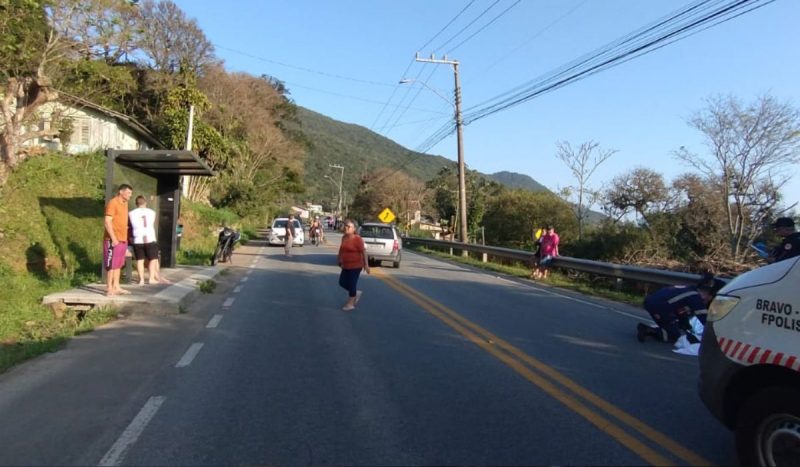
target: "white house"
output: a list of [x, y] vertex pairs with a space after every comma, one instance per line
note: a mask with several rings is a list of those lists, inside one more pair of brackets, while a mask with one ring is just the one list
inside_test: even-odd
[[52, 150], [58, 150], [73, 154], [92, 151], [109, 149], [132, 150], [160, 149], [164, 147], [148, 129], [131, 117], [75, 96], [59, 92], [59, 101], [44, 104], [37, 110], [40, 130], [49, 129], [54, 117], [71, 120], [72, 131], [64, 142], [58, 136], [36, 138], [23, 143], [29, 147], [39, 146]]

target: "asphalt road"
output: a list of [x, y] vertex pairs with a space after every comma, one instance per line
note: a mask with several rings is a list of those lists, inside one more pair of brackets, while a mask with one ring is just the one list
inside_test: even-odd
[[290, 259], [278, 247], [248, 246], [236, 251], [234, 265], [220, 278], [216, 292], [191, 305], [189, 314], [174, 316], [136, 315], [73, 340], [66, 349], [22, 365], [0, 377], [0, 465], [219, 465], [224, 464], [333, 465], [574, 464], [602, 465], [734, 464], [732, 435], [708, 414], [696, 395], [697, 358], [674, 354], [669, 345], [636, 342], [635, 323], [646, 315], [640, 310], [405, 252], [401, 269], [373, 268], [373, 275], [361, 275], [362, 299], [354, 312], [341, 311], [347, 293], [338, 287], [335, 256], [338, 237], [331, 234], [328, 246], [295, 248]]

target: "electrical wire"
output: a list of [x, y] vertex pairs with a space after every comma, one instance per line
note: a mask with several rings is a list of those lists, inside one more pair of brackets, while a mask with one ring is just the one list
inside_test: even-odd
[[216, 48], [229, 51], [237, 54], [265, 62], [297, 70], [329, 77], [366, 84], [389, 87], [396, 87], [396, 84], [384, 83], [345, 76], [293, 65], [282, 62], [269, 59], [234, 49], [222, 46], [218, 44], [213, 44]]
[[496, 21], [503, 16], [520, 3], [523, 0], [518, 0], [512, 4], [476, 31], [453, 47], [447, 52], [448, 55], [457, 49], [462, 45], [484, 30]]
[[[424, 44], [416, 50], [421, 50], [423, 49], [432, 42], [465, 12], [476, 0], [470, 0], [457, 14]], [[394, 98], [399, 86], [395, 85], [395, 86], [389, 98], [383, 108], [382, 107], [375, 119], [372, 123], [369, 128], [373, 130], [385, 111], [389, 104]], [[406, 77], [409, 71], [415, 62], [412, 58], [398, 81]], [[410, 91], [407, 90], [402, 100], [404, 100]], [[391, 120], [391, 116], [387, 121], [387, 124]], [[386, 127], [385, 123], [382, 128]]]
[[447, 44], [448, 44], [456, 38], [486, 14], [496, 5], [500, 2], [500, 0], [496, 0], [494, 2], [470, 22], [465, 26], [457, 32], [441, 45], [434, 50], [443, 50]]

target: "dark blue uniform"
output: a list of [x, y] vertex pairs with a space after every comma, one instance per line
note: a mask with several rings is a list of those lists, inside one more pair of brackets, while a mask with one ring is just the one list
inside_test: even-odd
[[649, 313], [660, 328], [660, 333], [655, 333], [654, 337], [662, 341], [675, 342], [681, 335], [681, 329], [690, 329], [689, 321], [694, 315], [705, 325], [707, 313], [707, 306], [696, 287], [688, 286], [674, 286], [661, 289], [647, 296], [644, 302], [644, 307]]
[[800, 232], [795, 232], [785, 237], [779, 246], [774, 249], [771, 255], [775, 262], [781, 261], [787, 259], [800, 255]]

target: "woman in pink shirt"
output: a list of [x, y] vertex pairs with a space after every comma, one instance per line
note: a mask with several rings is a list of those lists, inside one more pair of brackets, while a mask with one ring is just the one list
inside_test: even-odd
[[546, 233], [541, 236], [540, 241], [541, 242], [540, 257], [534, 278], [542, 278], [547, 279], [549, 271], [549, 266], [553, 258], [558, 255], [559, 236], [555, 232], [554, 228], [551, 224], [546, 227]]

